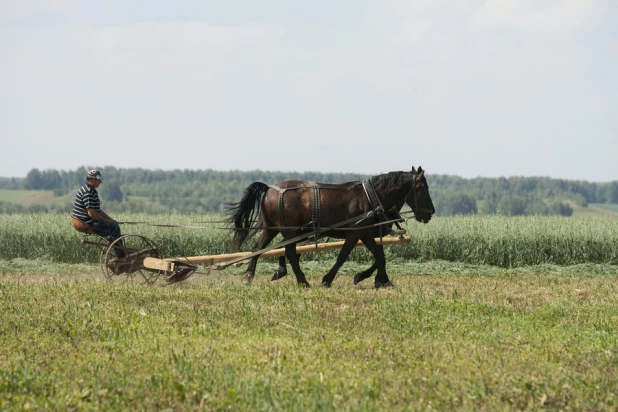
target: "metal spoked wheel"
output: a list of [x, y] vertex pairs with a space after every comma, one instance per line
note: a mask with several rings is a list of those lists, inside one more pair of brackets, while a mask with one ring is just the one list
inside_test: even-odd
[[[161, 248], [151, 240], [143, 236], [134, 234], [128, 234], [122, 236], [114, 241], [101, 253], [100, 262], [103, 273], [108, 281], [118, 281], [124, 283], [137, 283], [154, 284], [164, 271], [148, 269], [143, 266], [143, 262], [146, 257], [151, 257], [161, 259], [162, 255]], [[125, 256], [121, 258], [117, 258], [117, 251], [123, 251]]]
[[84, 239], [82, 243], [88, 244], [96, 246], [99, 250], [101, 255], [102, 254], [103, 254], [107, 248], [107, 246], [108, 242], [106, 238], [99, 235], [92, 233], [94, 234], [90, 234], [84, 235]]

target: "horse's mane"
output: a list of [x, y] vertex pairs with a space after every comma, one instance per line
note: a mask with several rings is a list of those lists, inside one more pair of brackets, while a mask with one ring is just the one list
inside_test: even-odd
[[403, 186], [410, 181], [413, 177], [411, 172], [399, 171], [397, 172], [390, 172], [386, 174], [379, 175], [371, 177], [370, 180], [373, 185], [375, 189], [380, 190], [381, 189], [398, 188]]

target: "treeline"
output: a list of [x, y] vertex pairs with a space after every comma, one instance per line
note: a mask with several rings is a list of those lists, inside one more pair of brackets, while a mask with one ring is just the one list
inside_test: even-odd
[[[104, 180], [99, 192], [106, 209], [113, 212], [136, 212], [159, 213], [163, 212], [198, 213], [223, 210], [225, 203], [239, 200], [245, 188], [254, 181], [261, 181], [272, 184], [285, 180], [294, 179], [327, 183], [339, 183], [367, 179], [368, 175], [343, 173], [248, 171], [182, 170], [169, 171], [141, 169], [126, 169], [111, 167], [96, 167], [103, 172]], [[530, 215], [572, 215], [574, 205], [585, 207], [590, 203], [618, 203], [618, 181], [602, 183], [556, 179], [545, 177], [475, 178], [469, 179], [447, 175], [429, 175], [428, 179], [433, 200], [439, 215], [471, 214]], [[44, 170], [32, 169], [25, 178], [0, 178], [0, 189], [50, 190], [58, 197], [74, 193], [83, 182], [86, 170], [91, 168], [82, 167], [72, 171]], [[25, 206], [0, 201], [0, 213], [63, 211], [70, 210], [70, 202], [64, 205], [41, 205]]]
[[602, 183], [556, 179], [545, 177], [515, 177], [485, 178], [479, 177], [471, 179], [466, 179], [455, 176], [438, 175], [431, 177], [432, 196], [437, 199], [436, 210], [445, 215], [477, 213], [482, 214], [519, 215], [559, 215], [570, 216], [573, 210], [572, 205], [587, 207], [589, 203], [618, 203], [618, 181]]

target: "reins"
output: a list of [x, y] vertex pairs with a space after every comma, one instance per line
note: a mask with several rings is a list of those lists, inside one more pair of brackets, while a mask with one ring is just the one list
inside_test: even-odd
[[[202, 226], [173, 225], [169, 224], [154, 224], [147, 222], [118, 222], [119, 224], [132, 225], [142, 225], [154, 227], [179, 228], [196, 229], [213, 229], [212, 227]], [[323, 227], [328, 230], [345, 231], [360, 230], [392, 223], [401, 222], [405, 221], [405, 219], [401, 218], [363, 226], [347, 228], [341, 228], [336, 226], [338, 225]], [[313, 230], [312, 224], [314, 223], [310, 222], [307, 226], [291, 227], [278, 227], [272, 226], [264, 227], [260, 227], [260, 229], [293, 231], [302, 230]], [[223, 227], [219, 228], [213, 228], [219, 230], [252, 230], [252, 228], [234, 228]], [[371, 212], [359, 216], [358, 221], [370, 217]], [[212, 222], [215, 223], [225, 223], [223, 222]], [[310, 225], [312, 226], [310, 228], [306, 227]], [[410, 212], [402, 212], [406, 214]]]
[[[211, 229], [211, 227], [203, 226], [178, 225], [167, 224], [163, 224], [144, 222], [117, 222], [118, 224], [129, 225], [144, 225], [154, 227], [180, 228], [197, 229]], [[220, 223], [218, 222], [212, 222], [215, 223]]]
[[[364, 181], [357, 184], [361, 184], [370, 203], [372, 210], [365, 214], [359, 216], [357, 221], [377, 215], [379, 222], [374, 224], [348, 228], [342, 228], [338, 225], [325, 227], [326, 230], [343, 231], [347, 231], [362, 230], [373, 227], [380, 227], [389, 224], [396, 224], [398, 229], [402, 229], [399, 223], [406, 222], [407, 218], [399, 218], [386, 220], [386, 214], [370, 181]], [[320, 225], [320, 212], [319, 207], [314, 206], [313, 215], [314, 220], [303, 226], [296, 226], [292, 227], [284, 226], [272, 226], [260, 227], [260, 229], [286, 231], [311, 230], [317, 233], [319, 229], [323, 229]], [[118, 222], [119, 224], [128, 225], [143, 225], [153, 227], [193, 229], [212, 229], [212, 226], [180, 225], [134, 221], [130, 222]], [[406, 193], [405, 198], [412, 192], [414, 192], [414, 206], [413, 210], [404, 212], [398, 212], [400, 216], [406, 214], [414, 213], [418, 206], [417, 191], [415, 179], [415, 175], [411, 172], [412, 188]], [[305, 189], [309, 188], [314, 192], [313, 197], [314, 203], [319, 200], [319, 195], [317, 187], [313, 186], [299, 186], [282, 189], [275, 186], [269, 186], [278, 190], [281, 194], [290, 190]], [[223, 227], [214, 229], [221, 230], [253, 230], [253, 228], [234, 228]], [[228, 223], [227, 221], [216, 221], [214, 222], [202, 222], [207, 224], [211, 223], [213, 224]], [[252, 221], [251, 224], [256, 223], [259, 221]]]

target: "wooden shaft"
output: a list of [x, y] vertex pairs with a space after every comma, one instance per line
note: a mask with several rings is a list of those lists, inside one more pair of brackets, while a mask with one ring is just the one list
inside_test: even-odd
[[[183, 258], [175, 258], [162, 259], [166, 261], [179, 261], [196, 264], [213, 263], [223, 262], [235, 259], [249, 254], [252, 252], [239, 252], [235, 253], [215, 255], [199, 256]], [[317, 250], [322, 251], [337, 249], [341, 249], [345, 241], [337, 241], [339, 242], [320, 243], [316, 245], [309, 245], [297, 246], [296, 249], [297, 254], [313, 252]], [[383, 238], [381, 243], [379, 237], [375, 239], [377, 244], [389, 245], [410, 242], [410, 237], [407, 236], [402, 238]], [[281, 248], [265, 252], [258, 257], [261, 258], [267, 258], [285, 256], [285, 248]], [[355, 247], [364, 245], [360, 240], [355, 246]]]
[[[195, 264], [211, 264], [233, 260], [251, 254], [251, 252], [238, 252], [236, 253], [188, 257], [159, 259], [147, 257], [144, 262], [145, 267], [160, 270], [173, 270], [173, 262], [181, 262]], [[403, 237], [383, 237], [381, 242], [379, 238], [374, 239], [378, 245], [390, 245], [394, 244], [407, 243], [411, 240], [408, 235]], [[337, 242], [321, 243], [317, 244], [317, 250], [322, 251], [337, 249], [341, 249], [345, 241], [339, 241]], [[285, 248], [280, 248], [265, 252], [258, 257], [261, 258], [267, 258], [285, 256]], [[296, 253], [299, 254], [316, 251], [316, 244], [312, 245], [296, 246]], [[364, 245], [360, 240], [355, 246], [356, 247]]]

